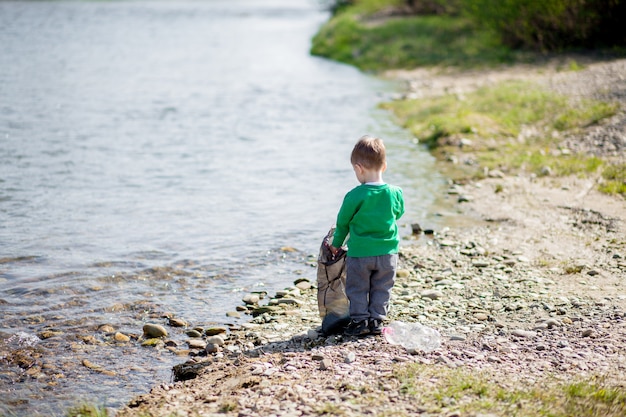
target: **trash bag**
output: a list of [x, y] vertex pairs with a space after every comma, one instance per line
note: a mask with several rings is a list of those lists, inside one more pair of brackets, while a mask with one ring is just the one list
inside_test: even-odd
[[322, 330], [324, 334], [328, 334], [341, 333], [349, 321], [349, 302], [345, 293], [346, 273], [346, 252], [342, 247], [334, 257], [329, 247], [332, 242], [335, 229], [333, 226], [324, 238], [321, 245], [318, 259], [317, 280], [318, 293], [317, 293], [320, 316], [322, 319]]

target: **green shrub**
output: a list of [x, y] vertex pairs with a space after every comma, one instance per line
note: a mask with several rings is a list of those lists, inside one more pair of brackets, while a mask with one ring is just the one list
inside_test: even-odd
[[613, 46], [624, 47], [626, 43], [626, 31], [623, 23], [626, 16], [626, 0], [462, 0], [465, 11], [477, 22], [495, 30], [500, 34], [504, 43], [515, 48], [522, 47], [545, 51], [576, 47], [602, 47]]

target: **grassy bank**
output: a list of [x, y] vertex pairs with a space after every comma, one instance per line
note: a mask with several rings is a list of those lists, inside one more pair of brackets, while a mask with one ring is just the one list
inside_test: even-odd
[[580, 100], [575, 102], [567, 97], [550, 92], [532, 83], [515, 81], [482, 88], [462, 96], [452, 94], [420, 100], [402, 100], [384, 103], [383, 107], [393, 112], [398, 123], [413, 133], [419, 141], [427, 145], [442, 159], [463, 158], [455, 173], [456, 179], [479, 178], [494, 170], [510, 174], [523, 172], [540, 176], [565, 176], [569, 175], [588, 176], [603, 176], [599, 186], [603, 192], [626, 195], [626, 171], [624, 165], [589, 154], [575, 152], [562, 146], [562, 138], [567, 135], [574, 135], [586, 128], [616, 114], [620, 105], [594, 100]]
[[524, 386], [501, 380], [480, 371], [470, 371], [462, 369], [436, 368], [419, 364], [397, 367], [394, 377], [400, 382], [402, 392], [413, 397], [416, 403], [429, 413], [440, 413], [450, 406], [456, 406], [463, 415], [471, 415], [483, 413], [517, 416], [550, 416], [554, 417], [577, 416], [621, 416], [626, 410], [626, 392], [621, 388], [600, 378], [590, 378], [573, 381], [568, 381], [548, 376], [543, 380]]
[[[433, 98], [399, 100], [381, 105], [395, 114], [397, 122], [410, 131], [436, 154], [444, 159], [455, 160], [464, 159], [465, 163], [457, 165], [451, 175], [458, 180], [479, 178], [494, 169], [511, 174], [522, 172], [538, 175], [564, 176], [569, 175], [599, 177], [598, 188], [605, 193], [626, 195], [626, 167], [623, 163], [562, 147], [563, 138], [577, 135], [620, 111], [620, 104], [589, 100], [576, 100], [550, 92], [540, 86], [529, 83], [507, 82], [463, 95], [449, 94]], [[501, 64], [535, 60], [539, 56], [512, 50], [502, 44], [496, 34], [477, 26], [462, 16], [418, 16], [402, 13], [401, 2], [391, 0], [364, 0], [343, 8], [324, 25], [313, 39], [312, 53], [356, 66], [365, 71], [380, 72], [392, 69], [413, 69], [419, 67], [452, 67], [456, 70], [497, 67]], [[563, 71], [578, 71], [584, 68], [573, 60]]]
[[522, 59], [523, 55], [510, 49], [501, 43], [496, 33], [486, 29], [479, 29], [467, 18], [444, 16], [419, 16], [397, 15], [390, 6], [400, 1], [358, 1], [356, 5], [345, 8], [324, 25], [313, 39], [311, 53], [352, 65], [364, 71], [380, 71], [392, 68], [414, 68], [419, 66], [442, 65], [451, 65], [465, 67], [475, 67], [510, 62]]

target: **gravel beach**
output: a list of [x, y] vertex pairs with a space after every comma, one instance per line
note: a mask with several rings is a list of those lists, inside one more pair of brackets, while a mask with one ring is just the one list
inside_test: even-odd
[[[473, 220], [470, 226], [437, 230], [431, 235], [415, 235], [402, 249], [389, 320], [416, 322], [439, 330], [443, 345], [433, 352], [412, 351], [387, 342], [382, 335], [357, 338], [339, 336], [321, 337], [314, 279], [295, 279], [292, 286], [276, 294], [249, 294], [232, 312], [244, 316], [242, 324], [226, 328], [196, 329], [197, 337], [189, 337], [189, 357], [174, 369], [175, 382], [159, 385], [116, 412], [118, 417], [223, 416], [298, 416], [331, 415], [355, 416], [464, 415], [533, 415], [533, 401], [522, 398], [507, 403], [514, 411], [497, 404], [467, 409], [468, 395], [443, 394], [445, 381], [466, 380], [474, 375], [508, 392], [532, 389], [547, 390], [558, 384], [583, 378], [595, 378], [624, 391], [626, 378], [626, 205], [624, 198], [596, 192], [596, 178], [508, 175], [499, 173], [483, 180], [451, 186], [445, 198], [451, 200], [462, 214]], [[483, 84], [511, 78], [532, 79], [562, 93], [620, 101], [622, 110], [612, 119], [563, 140], [571, 150], [624, 161], [626, 151], [626, 60], [587, 63], [580, 71], [557, 71], [557, 65], [527, 66], [459, 74], [442, 74], [435, 71], [397, 72], [386, 75], [407, 81], [407, 94], [421, 95], [468, 91]], [[315, 258], [309, 258], [310, 277], [315, 276]], [[154, 349], [179, 349], [164, 342]]]

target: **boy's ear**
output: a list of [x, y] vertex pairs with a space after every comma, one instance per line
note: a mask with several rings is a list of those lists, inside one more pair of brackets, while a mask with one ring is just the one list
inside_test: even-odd
[[387, 163], [385, 160], [382, 167], [382, 172], [385, 172], [387, 168]]

